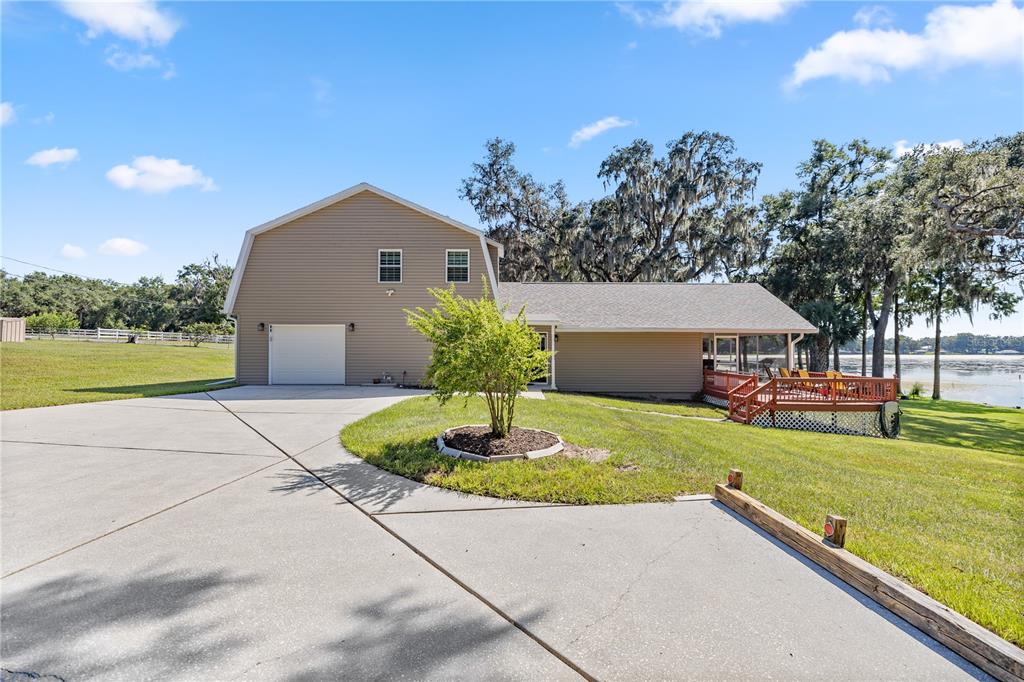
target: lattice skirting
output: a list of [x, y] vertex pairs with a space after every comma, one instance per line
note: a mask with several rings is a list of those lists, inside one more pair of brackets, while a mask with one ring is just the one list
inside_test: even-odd
[[705, 394], [703, 397], [703, 401], [710, 404], [714, 405], [718, 407], [728, 408], [729, 406], [728, 400]]
[[771, 413], [767, 411], [757, 414], [752, 423], [758, 426], [842, 434], [884, 437], [880, 423], [880, 413], [877, 409], [872, 411], [854, 412], [816, 412], [776, 411], [773, 418]]

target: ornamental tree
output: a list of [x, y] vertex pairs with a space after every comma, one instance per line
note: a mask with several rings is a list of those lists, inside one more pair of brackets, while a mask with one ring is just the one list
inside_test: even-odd
[[492, 433], [499, 438], [507, 436], [512, 427], [517, 397], [533, 381], [547, 375], [551, 352], [539, 350], [540, 336], [527, 323], [524, 308], [512, 319], [506, 319], [506, 306], [500, 306], [490, 295], [485, 281], [483, 296], [479, 299], [468, 299], [455, 293], [454, 286], [447, 289], [428, 289], [438, 304], [429, 311], [421, 307], [414, 311], [406, 310], [408, 324], [432, 343], [432, 352], [425, 379], [433, 386], [433, 394], [443, 405], [459, 394], [467, 400], [474, 394], [482, 394], [488, 408]]

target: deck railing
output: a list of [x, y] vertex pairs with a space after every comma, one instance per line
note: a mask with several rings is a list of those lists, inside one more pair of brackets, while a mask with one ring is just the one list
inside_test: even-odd
[[703, 386], [704, 392], [723, 399], [727, 398], [729, 393], [738, 387], [742, 384], [746, 384], [753, 378], [756, 386], [756, 374], [723, 371], [717, 370], [705, 369]]
[[806, 377], [774, 378], [763, 384], [759, 383], [756, 375], [710, 370], [704, 370], [704, 393], [727, 400], [731, 418], [748, 423], [761, 412], [768, 410], [830, 410], [834, 411], [856, 409], [897, 399], [897, 378], [849, 377], [830, 378], [823, 373], [813, 373]]

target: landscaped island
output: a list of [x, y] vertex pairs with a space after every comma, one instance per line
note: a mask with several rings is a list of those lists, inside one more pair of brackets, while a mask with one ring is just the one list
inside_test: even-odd
[[548, 393], [545, 400], [522, 400], [518, 406], [517, 421], [521, 426], [551, 430], [579, 447], [610, 452], [606, 457], [577, 457], [561, 454], [536, 460], [478, 464], [438, 454], [436, 435], [453, 426], [487, 421], [483, 400], [453, 401], [442, 407], [430, 398], [410, 399], [348, 426], [340, 435], [347, 449], [386, 470], [449, 489], [498, 497], [583, 504], [670, 501], [675, 495], [710, 491], [731, 466], [745, 470], [750, 494], [817, 533], [825, 513], [837, 513], [850, 519], [846, 548], [1019, 645], [1024, 642], [1024, 540], [1017, 527], [1024, 514], [1024, 411], [948, 401], [904, 401], [903, 433], [899, 441], [758, 428], [706, 418], [721, 413], [702, 405], [659, 403]]

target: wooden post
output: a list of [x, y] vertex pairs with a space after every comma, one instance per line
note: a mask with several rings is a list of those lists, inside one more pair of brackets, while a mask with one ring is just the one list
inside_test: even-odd
[[741, 470], [733, 468], [729, 472], [727, 480], [730, 487], [737, 490], [742, 490], [743, 477], [743, 473]]
[[843, 547], [845, 543], [846, 519], [837, 515], [827, 514], [824, 526], [824, 538], [839, 547]]

